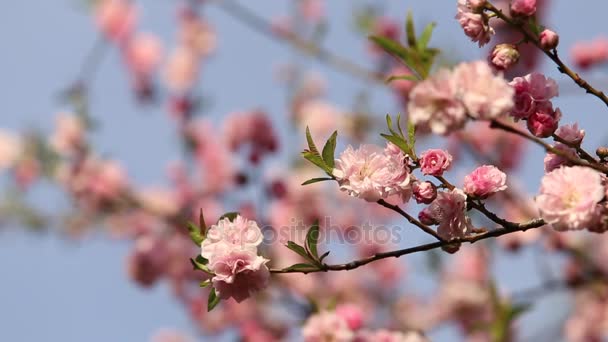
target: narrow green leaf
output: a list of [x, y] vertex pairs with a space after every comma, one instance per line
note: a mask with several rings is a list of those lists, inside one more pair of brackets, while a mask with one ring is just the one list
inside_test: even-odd
[[400, 134], [400, 136], [404, 138], [404, 134], [402, 129], [401, 126], [401, 114], [400, 112], [397, 116], [397, 127]]
[[307, 150], [302, 152], [302, 155], [304, 158], [320, 168], [324, 171], [330, 176], [333, 170], [333, 169], [328, 166], [322, 158], [322, 157], [317, 154], [312, 153], [314, 152], [308, 151]]
[[385, 81], [387, 84], [397, 80], [417, 81], [419, 81], [418, 77], [417, 77], [413, 75], [395, 75], [388, 77]]
[[408, 45], [411, 47], [415, 47], [416, 45], [416, 37], [414, 23], [413, 19], [413, 15], [411, 11], [408, 11], [408, 13], [406, 19], [406, 32]]
[[408, 127], [407, 125], [408, 135], [408, 146], [411, 152], [410, 156], [415, 159], [417, 159], [416, 153], [415, 150], [416, 139], [415, 132], [416, 132], [415, 125], [409, 121], [408, 122]]
[[387, 114], [386, 116], [386, 120], [387, 126], [389, 130], [389, 132], [393, 135], [399, 135], [394, 131], [393, 126], [392, 119], [390, 115], [391, 114]]
[[211, 285], [211, 280], [209, 279], [206, 280], [199, 283], [199, 287], [203, 288], [205, 287], [209, 287], [207, 286]]
[[399, 147], [403, 152], [409, 155], [411, 154], [411, 152], [408, 145], [406, 141], [400, 137], [392, 135], [385, 134], [381, 134], [382, 137]]
[[203, 240], [206, 236], [207, 231], [207, 227], [205, 221], [203, 211], [203, 210], [201, 207], [199, 214], [199, 226], [201, 229], [201, 234], [203, 238]]
[[299, 263], [292, 265], [282, 270], [289, 271], [304, 271], [302, 272], [318, 270], [318, 267], [314, 265], [305, 263]]
[[399, 59], [403, 63], [412, 71], [418, 80], [424, 79], [426, 76], [425, 72], [426, 68], [421, 65], [421, 59], [418, 54], [417, 50], [404, 47], [400, 43], [385, 37], [377, 36], [371, 36], [368, 38], [388, 53]]
[[189, 235], [194, 244], [200, 247], [201, 244], [204, 239], [203, 233], [201, 231], [200, 227], [199, 227], [195, 224], [192, 222], [188, 222], [187, 224], [187, 228], [189, 232]]
[[334, 131], [330, 137], [327, 141], [323, 148], [322, 155], [324, 161], [327, 166], [333, 170], [334, 166], [334, 159], [336, 144], [337, 135], [337, 131]]
[[217, 296], [215, 288], [212, 288], [212, 289], [209, 294], [207, 307], [207, 311], [209, 312], [213, 310], [219, 303], [220, 302], [220, 298]]
[[308, 260], [314, 263], [316, 261], [310, 257], [305, 248], [292, 241], [288, 241], [286, 245], [286, 247], [293, 251], [307, 260]]
[[424, 29], [418, 40], [417, 45], [418, 50], [422, 52], [425, 51], [431, 38], [432, 34], [433, 31], [436, 25], [434, 22], [429, 24], [424, 28]]
[[227, 212], [220, 217], [218, 221], [220, 221], [224, 219], [224, 218], [228, 218], [228, 220], [232, 222], [239, 214], [238, 212]]
[[315, 183], [324, 181], [333, 180], [333, 178], [325, 177], [320, 177], [318, 178], [313, 178], [306, 181], [301, 184], [302, 186], [307, 185]]
[[213, 275], [213, 274], [206, 265], [192, 258], [190, 258], [191, 264], [192, 264], [194, 269], [197, 270], [199, 270], [209, 274]]
[[313, 224], [309, 230], [308, 230], [306, 238], [306, 248], [310, 255], [316, 260], [318, 260], [318, 253], [317, 246], [320, 232], [318, 220], [313, 223]]
[[307, 125], [306, 130], [306, 137], [309, 149], [310, 152], [318, 156], [320, 156], [319, 152], [312, 138], [309, 127]]
[[325, 258], [330, 254], [330, 251], [328, 251], [326, 252], [320, 256], [319, 261], [320, 262], [322, 263]]

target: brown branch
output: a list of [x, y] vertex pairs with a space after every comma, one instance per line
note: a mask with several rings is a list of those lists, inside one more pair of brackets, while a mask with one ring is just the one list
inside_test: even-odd
[[315, 58], [321, 62], [358, 78], [380, 84], [385, 84], [385, 80], [382, 75], [371, 71], [343, 57], [334, 54], [328, 50], [324, 49], [314, 42], [304, 38], [292, 31], [278, 31], [272, 28], [271, 24], [264, 19], [245, 7], [235, 1], [229, 0], [218, 0], [213, 2], [226, 13], [259, 33], [272, 39], [283, 41], [287, 43], [292, 47], [310, 56]]
[[438, 233], [430, 227], [422, 223], [418, 220], [413, 217], [406, 212], [402, 210], [399, 206], [391, 204], [381, 199], [376, 202], [381, 205], [398, 213], [407, 219], [410, 223], [415, 225], [428, 234], [431, 235], [440, 241], [444, 241], [444, 239], [438, 235]]
[[576, 150], [579, 155], [582, 158], [590, 162], [591, 163], [596, 163], [599, 161], [595, 158], [580, 146], [580, 143], [572, 143], [568, 141], [565, 140], [554, 133], [552, 136], [554, 140]]
[[567, 66], [563, 62], [559, 57], [556, 49], [550, 50], [546, 50], [541, 47], [539, 39], [526, 30], [522, 22], [519, 22], [509, 17], [490, 3], [486, 3], [486, 9], [495, 14], [494, 15], [522, 33], [527, 41], [532, 43], [553, 61], [557, 66], [558, 71], [570, 77], [577, 85], [588, 93], [597, 97], [608, 106], [608, 97], [601, 91], [596, 89]]

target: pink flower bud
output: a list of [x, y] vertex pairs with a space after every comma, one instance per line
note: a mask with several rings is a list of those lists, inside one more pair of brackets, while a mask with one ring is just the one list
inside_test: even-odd
[[548, 50], [555, 49], [558, 45], [559, 41], [559, 37], [557, 33], [551, 30], [547, 29], [546, 29], [541, 32], [539, 37], [540, 41], [540, 44], [543, 49]]
[[506, 180], [506, 174], [494, 166], [488, 165], [480, 166], [464, 178], [464, 190], [466, 194], [478, 197], [484, 198], [495, 193], [507, 189]]
[[437, 191], [435, 185], [430, 182], [426, 181], [424, 182], [415, 182], [413, 185], [413, 196], [417, 203], [430, 204], [435, 199], [437, 195]]
[[580, 144], [585, 136], [585, 131], [579, 128], [577, 123], [565, 125], [559, 127], [555, 133], [558, 136], [569, 143], [576, 144]]
[[512, 0], [510, 9], [513, 15], [522, 16], [528, 17], [534, 15], [536, 11], [536, 0]]
[[439, 223], [432, 214], [429, 210], [428, 207], [419, 212], [418, 217], [419, 221], [424, 224], [427, 225], [435, 225]]
[[467, 5], [474, 11], [479, 11], [486, 5], [487, 1], [488, 0], [468, 0], [467, 3], [468, 1]]
[[530, 131], [533, 135], [537, 137], [544, 138], [551, 136], [556, 130], [558, 126], [559, 120], [561, 117], [561, 112], [558, 108], [554, 111], [549, 107], [544, 106], [547, 108], [539, 108], [528, 118], [527, 122], [527, 126]]
[[490, 55], [489, 58], [490, 63], [498, 70], [505, 70], [511, 67], [517, 63], [520, 57], [520, 54], [515, 45], [509, 44], [500, 44], [495, 46]]
[[445, 171], [449, 169], [453, 158], [447, 151], [439, 149], [431, 149], [422, 153], [420, 157], [420, 161], [421, 171], [426, 175], [441, 176]]
[[356, 330], [362, 327], [365, 319], [363, 310], [359, 307], [355, 305], [349, 304], [344, 304], [338, 306], [335, 311], [336, 314], [344, 319], [351, 330]]

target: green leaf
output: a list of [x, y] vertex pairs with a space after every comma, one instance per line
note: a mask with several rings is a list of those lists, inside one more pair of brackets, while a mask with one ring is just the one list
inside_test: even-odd
[[187, 224], [187, 228], [189, 232], [189, 235], [191, 239], [194, 243], [195, 244], [200, 247], [200, 246], [204, 239], [203, 233], [201, 231], [200, 227], [199, 227], [195, 224], [192, 222], [188, 222]]
[[203, 288], [205, 287], [209, 287], [207, 286], [211, 285], [211, 280], [209, 279], [206, 280], [199, 283], [199, 287]]
[[415, 125], [409, 121], [408, 122], [408, 127], [407, 125], [408, 135], [408, 146], [411, 152], [410, 156], [415, 159], [417, 159], [415, 151], [416, 138], [415, 133], [416, 132]]
[[201, 234], [202, 234], [204, 240], [205, 236], [206, 238], [207, 226], [205, 222], [203, 211], [203, 210], [201, 207], [199, 214], [199, 226], [202, 230]]
[[282, 270], [289, 271], [300, 271], [304, 272], [318, 270], [318, 267], [315, 265], [304, 263], [299, 263], [292, 265]]
[[333, 170], [334, 166], [334, 156], [335, 152], [337, 135], [337, 131], [334, 131], [330, 137], [327, 141], [323, 148], [322, 155], [324, 161], [327, 166]]
[[318, 253], [317, 246], [320, 232], [319, 231], [319, 225], [318, 220], [313, 223], [313, 224], [309, 230], [308, 230], [306, 238], [306, 249], [312, 257], [316, 260], [318, 260]]
[[399, 43], [388, 38], [379, 36], [371, 36], [368, 38], [388, 53], [396, 57], [408, 67], [414, 74], [418, 80], [424, 79], [428, 73], [426, 68], [421, 63], [421, 59], [417, 51], [413, 49], [409, 49], [403, 46]]
[[232, 222], [239, 214], [238, 212], [228, 212], [224, 214], [217, 220], [220, 221], [224, 219], [224, 218], [228, 218], [228, 220]]
[[325, 258], [330, 254], [330, 251], [328, 251], [326, 252], [319, 257], [319, 262], [321, 262], [322, 263]]
[[401, 114], [400, 112], [397, 116], [397, 127], [401, 137], [404, 137], [403, 131], [401, 127]]
[[424, 29], [418, 40], [417, 45], [418, 50], [422, 52], [425, 51], [431, 38], [433, 30], [437, 24], [433, 23], [429, 23]]
[[307, 125], [306, 130], [306, 137], [309, 149], [309, 151], [318, 156], [320, 155], [318, 150], [312, 138], [309, 127]]
[[217, 296], [215, 288], [212, 288], [212, 289], [209, 294], [207, 307], [207, 311], [209, 312], [213, 310], [217, 305], [220, 301], [220, 298]]
[[329, 167], [322, 158], [321, 156], [310, 151], [306, 150], [302, 152], [302, 156], [313, 164], [317, 166], [327, 173], [330, 176], [333, 170], [333, 169], [329, 168]]
[[200, 270], [211, 275], [213, 275], [213, 271], [212, 273], [209, 268], [202, 262], [201, 261], [198, 257], [196, 259], [190, 258], [191, 264], [192, 264], [194, 269], [196, 270]]
[[414, 75], [394, 75], [389, 77], [384, 82], [387, 83], [387, 84], [397, 80], [417, 81], [419, 81], [419, 78]]
[[292, 241], [288, 241], [286, 245], [286, 247], [293, 251], [307, 260], [316, 263], [316, 261], [310, 257], [310, 256], [304, 247], [299, 245], [296, 243]]
[[379, 134], [385, 139], [399, 147], [403, 152], [411, 156], [411, 152], [407, 143], [404, 139], [398, 136], [385, 134]]
[[391, 114], [387, 114], [386, 116], [386, 120], [387, 126], [389, 130], [389, 132], [393, 135], [398, 136], [398, 134], [393, 130], [393, 126], [392, 119], [390, 115]]
[[406, 32], [408, 45], [411, 47], [415, 47], [416, 45], [416, 37], [414, 23], [413, 19], [413, 15], [411, 11], [408, 11], [408, 13], [406, 19]]
[[313, 178], [306, 181], [301, 184], [302, 186], [307, 185], [315, 183], [329, 180], [333, 180], [333, 178], [325, 177], [319, 177], [317, 178]]

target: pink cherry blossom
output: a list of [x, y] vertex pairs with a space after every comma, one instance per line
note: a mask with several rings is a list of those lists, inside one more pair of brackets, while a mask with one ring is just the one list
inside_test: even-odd
[[434, 184], [425, 180], [424, 182], [414, 182], [412, 187], [413, 191], [413, 196], [417, 203], [429, 204], [436, 198], [437, 194], [437, 190]]
[[508, 69], [517, 63], [520, 57], [520, 54], [515, 45], [509, 44], [500, 44], [496, 45], [489, 56], [489, 61], [496, 69], [500, 70], [504, 70]]
[[152, 234], [148, 234], [137, 238], [135, 242], [133, 252], [128, 256], [127, 263], [127, 271], [131, 279], [138, 283], [139, 285], [147, 287], [152, 285], [164, 274], [168, 260], [167, 248], [166, 244], [163, 240]]
[[109, 38], [115, 41], [121, 42], [131, 34], [136, 24], [137, 14], [134, 5], [128, 0], [102, 0], [96, 5], [95, 12], [96, 22], [100, 30]]
[[[548, 173], [562, 166], [566, 166], [570, 164], [569, 160], [559, 155], [552, 153], [547, 153], [543, 160], [544, 166], [544, 172]], [[574, 158], [578, 157], [575, 150], [561, 143], [557, 143], [553, 146], [557, 149]]]
[[85, 142], [85, 125], [82, 120], [82, 119], [73, 114], [67, 113], [59, 113], [56, 119], [56, 127], [50, 139], [50, 144], [57, 153], [64, 155], [72, 155], [82, 150]]
[[336, 161], [336, 165], [333, 172], [340, 185], [340, 189], [352, 196], [361, 198], [367, 201], [373, 202], [391, 195], [400, 194], [405, 200], [410, 189], [410, 178], [409, 169], [406, 164], [406, 156], [402, 153], [394, 153], [394, 149], [389, 146], [385, 152], [377, 146], [373, 145], [362, 145], [356, 151], [349, 145]]
[[172, 330], [168, 329], [162, 329], [153, 335], [150, 342], [194, 342], [193, 338], [177, 331]]
[[225, 300], [231, 298], [235, 299], [239, 303], [246, 299], [256, 292], [265, 288], [268, 284], [270, 273], [266, 265], [269, 260], [257, 255], [255, 251], [248, 249], [241, 249], [232, 247], [227, 244], [220, 243], [224, 248], [215, 250], [214, 254], [210, 255], [208, 267], [215, 275], [212, 279], [213, 286], [220, 298]]
[[365, 330], [358, 333], [356, 338], [356, 342], [430, 342], [430, 340], [420, 333], [415, 331], [402, 332], [400, 331], [391, 331], [383, 329], [378, 330], [374, 331]]
[[415, 86], [410, 93], [408, 105], [409, 120], [414, 124], [429, 127], [431, 131], [437, 134], [447, 134], [454, 130], [462, 128], [466, 121], [466, 109], [458, 97], [460, 93], [457, 81], [450, 71], [445, 69], [442, 69], [435, 74]]
[[353, 304], [342, 304], [337, 306], [335, 310], [336, 314], [341, 317], [347, 322], [348, 326], [351, 330], [356, 330], [362, 327], [365, 320], [365, 314], [361, 307]]
[[466, 236], [473, 228], [471, 223], [465, 212], [466, 208], [466, 203], [467, 195], [461, 190], [456, 188], [452, 190], [439, 192], [436, 199], [426, 208], [423, 211], [435, 222], [439, 223], [438, 232], [443, 239], [449, 240]]
[[323, 310], [309, 317], [302, 328], [302, 334], [305, 342], [323, 342], [327, 341], [338, 342], [350, 342], [354, 340], [355, 336], [354, 332], [350, 329], [346, 320], [337, 313]]
[[[471, 1], [467, 0], [458, 0], [458, 11], [455, 18], [457, 19], [467, 36], [470, 37], [473, 42], [477, 42], [480, 47], [484, 45], [490, 41], [491, 37], [494, 33], [494, 29], [489, 26], [488, 17], [475, 6], [471, 6]], [[476, 0], [472, 5], [478, 5]]]
[[208, 228], [206, 239], [202, 243], [201, 247], [202, 251], [202, 256], [208, 259], [213, 259], [213, 255], [216, 251], [225, 248], [224, 244], [236, 248], [253, 251], [257, 250], [258, 245], [262, 243], [263, 239], [263, 235], [259, 227], [255, 221], [246, 219], [238, 214], [232, 221], [228, 218], [224, 218], [220, 220], [214, 225]]
[[539, 194], [535, 200], [542, 218], [559, 231], [568, 230], [579, 230], [585, 228], [595, 220], [599, 208], [598, 203], [605, 195], [605, 189], [602, 183], [602, 175], [596, 171], [585, 167], [574, 166], [570, 167], [561, 167], [545, 175], [542, 179]]
[[536, 11], [536, 0], [512, 0], [510, 9], [512, 14], [520, 16], [524, 16], [528, 17], [534, 15]]
[[463, 188], [466, 194], [476, 197], [484, 198], [495, 193], [507, 189], [506, 180], [506, 174], [498, 169], [497, 167], [490, 165], [484, 165], [477, 168], [464, 178], [464, 186]]
[[553, 31], [548, 29], [544, 29], [540, 34], [539, 36], [539, 40], [540, 44], [543, 49], [548, 50], [554, 49], [558, 46], [559, 42], [559, 37], [557, 33]]
[[571, 56], [575, 64], [582, 69], [587, 69], [597, 65], [608, 61], [608, 38], [604, 37], [599, 37], [589, 42], [579, 42], [574, 45], [571, 50]]
[[440, 176], [446, 171], [450, 168], [453, 158], [451, 154], [445, 150], [437, 149], [431, 149], [425, 151], [421, 153], [419, 161], [420, 162], [421, 170], [425, 175]]
[[509, 84], [515, 89], [515, 104], [511, 114], [516, 119], [525, 119], [534, 113], [538, 104], [545, 103], [555, 96], [558, 96], [558, 87], [556, 82], [552, 78], [547, 78], [543, 75], [539, 73], [532, 73], [522, 77], [515, 77]]
[[198, 78], [200, 59], [192, 50], [184, 47], [178, 47], [170, 54], [166, 65], [164, 77], [168, 87], [172, 92], [179, 93], [184, 93], [190, 90]]
[[542, 138], [550, 137], [556, 130], [558, 126], [559, 122], [561, 118], [561, 112], [558, 108], [553, 110], [549, 102], [544, 103], [548, 105], [538, 105], [536, 109], [527, 119], [527, 126], [529, 130], [534, 136]]
[[494, 75], [491, 69], [486, 62], [482, 61], [467, 63], [461, 63], [455, 68], [453, 77], [457, 82], [459, 89], [459, 97], [467, 110], [467, 114], [475, 118], [486, 120], [494, 119], [509, 112], [513, 106], [513, 90], [501, 75]]
[[13, 134], [2, 130], [0, 130], [0, 171], [12, 167], [17, 161], [20, 155], [22, 154], [23, 144], [20, 138]]
[[178, 41], [182, 47], [188, 50], [198, 57], [207, 57], [216, 49], [217, 43], [216, 33], [209, 23], [190, 11], [185, 11], [179, 18], [179, 22]]
[[560, 126], [555, 132], [555, 134], [564, 140], [569, 143], [576, 144], [580, 144], [585, 136], [585, 130], [579, 128], [577, 122], [573, 124], [568, 124]]
[[137, 33], [129, 42], [125, 51], [125, 58], [130, 70], [136, 78], [149, 78], [153, 73], [155, 69], [161, 61], [163, 50], [161, 41], [154, 35], [147, 33]]

